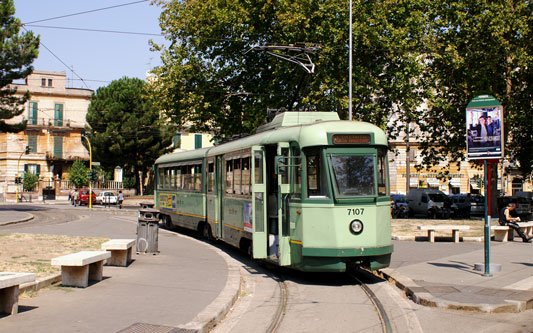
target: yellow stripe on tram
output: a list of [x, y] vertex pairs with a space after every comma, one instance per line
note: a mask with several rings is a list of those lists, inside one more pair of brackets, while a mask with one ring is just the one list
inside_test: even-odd
[[290, 242], [291, 243], [302, 245], [302, 241], [296, 240], [291, 239]]

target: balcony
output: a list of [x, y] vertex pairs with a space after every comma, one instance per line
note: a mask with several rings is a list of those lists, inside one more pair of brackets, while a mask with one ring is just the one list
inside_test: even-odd
[[40, 129], [43, 128], [63, 129], [76, 128], [82, 128], [85, 126], [82, 124], [77, 124], [69, 119], [63, 120], [59, 120], [48, 118], [29, 118], [23, 117], [23, 120], [27, 120], [27, 129], [36, 128]]

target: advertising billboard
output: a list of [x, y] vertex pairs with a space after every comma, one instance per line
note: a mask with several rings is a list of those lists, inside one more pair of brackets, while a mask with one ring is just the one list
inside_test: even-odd
[[468, 159], [501, 159], [503, 155], [503, 108], [497, 99], [489, 95], [483, 95], [475, 98], [469, 103], [466, 109], [467, 143], [466, 142]]

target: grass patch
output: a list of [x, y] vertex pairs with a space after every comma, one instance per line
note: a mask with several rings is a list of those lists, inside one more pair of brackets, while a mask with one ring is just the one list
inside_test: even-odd
[[9, 272], [23, 272], [34, 273], [40, 278], [55, 274], [60, 273], [60, 268], [56, 266], [51, 266], [51, 259], [60, 256], [85, 250], [100, 250], [101, 244], [109, 239], [105, 238], [57, 235], [35, 234], [27, 234], [20, 233], [16, 234], [2, 234], [2, 241], [0, 241], [0, 271]]

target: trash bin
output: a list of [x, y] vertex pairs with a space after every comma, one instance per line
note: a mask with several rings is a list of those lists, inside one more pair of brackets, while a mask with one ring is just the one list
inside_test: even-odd
[[158, 253], [158, 234], [159, 212], [157, 209], [149, 208], [139, 210], [138, 224], [137, 227], [137, 234], [136, 251], [139, 253]]

